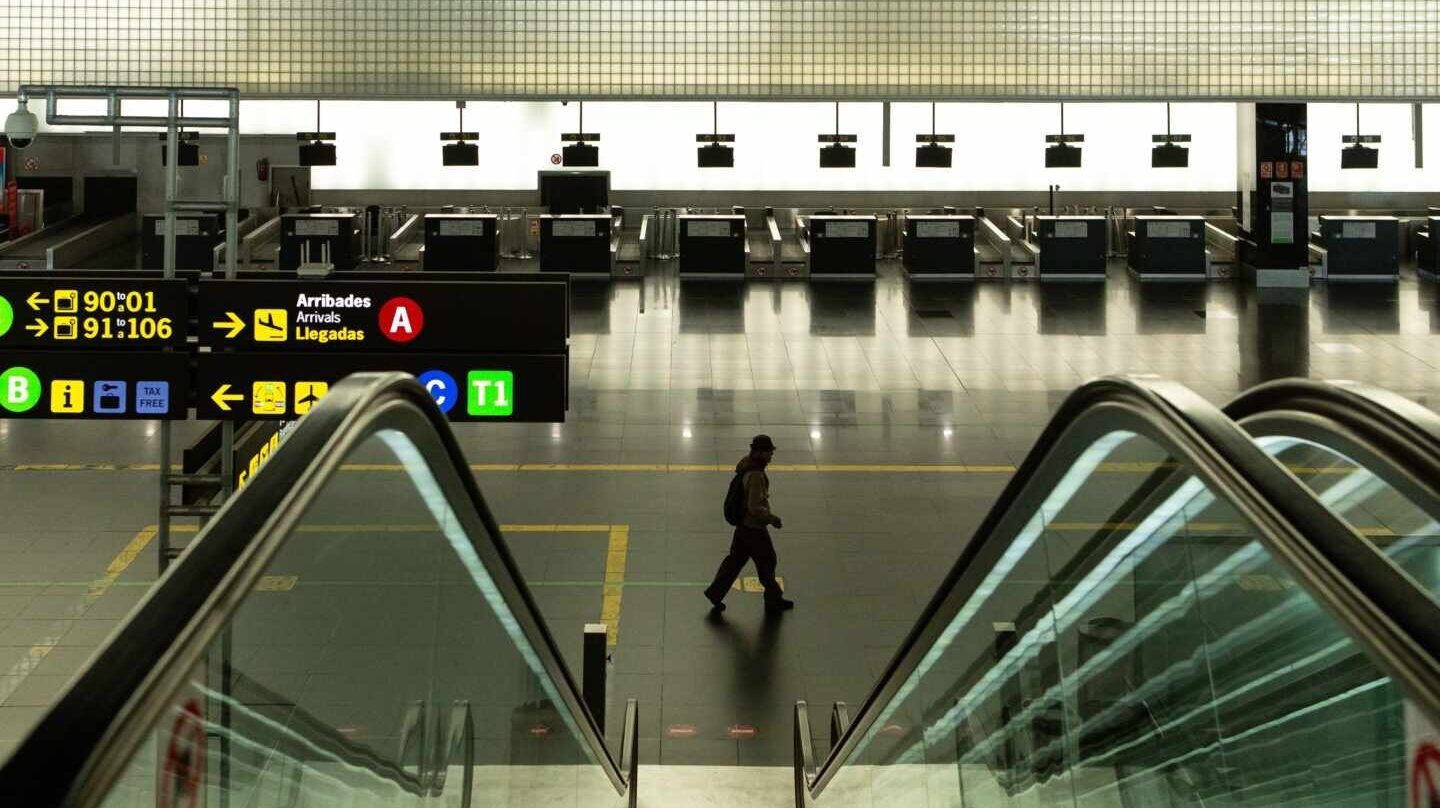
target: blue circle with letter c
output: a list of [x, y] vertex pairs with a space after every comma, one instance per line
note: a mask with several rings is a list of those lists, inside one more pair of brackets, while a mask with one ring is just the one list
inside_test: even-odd
[[458, 401], [459, 389], [454, 377], [444, 371], [436, 370], [430, 370], [418, 376], [418, 381], [431, 395], [440, 411], [448, 414]]

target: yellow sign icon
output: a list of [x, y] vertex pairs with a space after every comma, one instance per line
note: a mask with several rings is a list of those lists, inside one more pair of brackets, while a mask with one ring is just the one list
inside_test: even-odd
[[74, 316], [66, 316], [62, 317], [56, 317], [53, 322], [53, 338], [57, 340], [72, 340], [77, 339], [78, 333], [78, 318]]
[[282, 381], [258, 381], [253, 383], [252, 390], [252, 412], [257, 415], [287, 415], [287, 406], [286, 383]]
[[79, 297], [78, 290], [70, 289], [56, 289], [54, 295], [54, 311], [61, 314], [74, 313], [78, 312]]
[[257, 309], [254, 313], [254, 337], [257, 342], [285, 342], [288, 337], [288, 312], [284, 309]]
[[50, 410], [54, 413], [72, 414], [84, 412], [85, 406], [84, 382], [80, 380], [52, 380], [50, 386]]
[[295, 386], [295, 414], [304, 415], [310, 411], [328, 391], [328, 384], [323, 382], [297, 382]]

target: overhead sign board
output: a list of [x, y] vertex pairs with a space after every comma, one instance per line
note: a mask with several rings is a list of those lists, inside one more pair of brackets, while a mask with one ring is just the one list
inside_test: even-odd
[[0, 278], [0, 347], [33, 348], [121, 348], [181, 346], [185, 345], [188, 305], [184, 280], [56, 278], [46, 277]]
[[325, 281], [281, 280], [200, 281], [198, 316], [201, 345], [255, 351], [369, 352], [390, 351], [414, 352], [461, 351], [486, 353], [564, 351], [568, 334], [568, 293], [565, 284], [551, 282], [465, 281]]
[[183, 420], [187, 415], [189, 392], [189, 354], [176, 352], [6, 351], [0, 359], [0, 417], [11, 418]]
[[401, 371], [415, 375], [436, 401], [437, 406], [453, 421], [563, 422], [567, 404], [568, 362], [566, 353], [515, 355], [491, 354], [387, 354], [221, 353], [199, 353], [197, 373], [197, 417], [221, 420], [286, 420], [306, 415], [328, 392], [330, 387], [354, 372]]

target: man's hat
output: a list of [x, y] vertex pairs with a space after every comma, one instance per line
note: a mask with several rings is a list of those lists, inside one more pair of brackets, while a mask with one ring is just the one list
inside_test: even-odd
[[750, 447], [751, 451], [760, 452], [772, 452], [776, 450], [776, 447], [769, 435], [761, 434], [753, 437]]

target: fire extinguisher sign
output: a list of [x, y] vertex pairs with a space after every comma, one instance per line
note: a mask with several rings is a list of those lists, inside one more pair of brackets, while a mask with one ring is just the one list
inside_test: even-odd
[[191, 697], [180, 705], [164, 740], [164, 755], [157, 788], [156, 801], [157, 808], [201, 808], [201, 795], [205, 786], [206, 729], [199, 701]]

